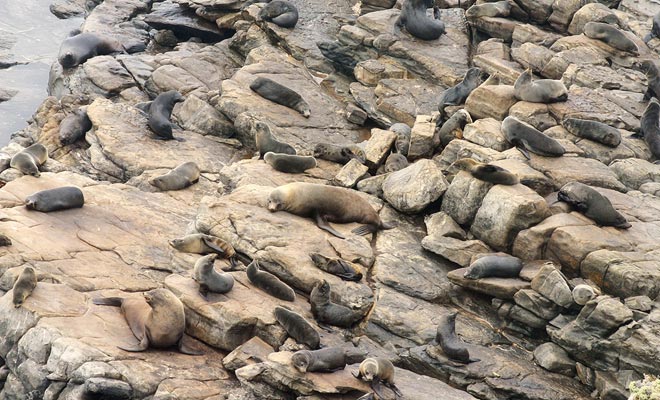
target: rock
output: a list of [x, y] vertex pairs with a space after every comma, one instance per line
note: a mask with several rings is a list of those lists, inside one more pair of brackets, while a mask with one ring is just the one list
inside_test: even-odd
[[632, 310], [636, 310], [644, 312], [648, 312], [652, 310], [653, 306], [653, 301], [647, 296], [636, 296], [630, 297], [625, 299], [624, 304]]
[[569, 307], [573, 302], [572, 294], [567, 282], [563, 276], [555, 267], [550, 264], [543, 267], [534, 278], [531, 283], [531, 288], [558, 305], [564, 307]]
[[422, 241], [422, 247], [439, 255], [450, 261], [463, 267], [469, 266], [472, 257], [479, 254], [491, 252], [489, 247], [479, 240], [463, 240], [445, 236], [427, 236]]
[[633, 252], [621, 252], [606, 250], [596, 250], [587, 255], [582, 262], [580, 269], [582, 275], [591, 280], [601, 287], [608, 293], [625, 298], [644, 295], [654, 299], [660, 292], [660, 286], [657, 279], [660, 275], [660, 262], [658, 262], [660, 254], [656, 251], [639, 253]]
[[609, 166], [609, 167], [616, 175], [621, 182], [629, 188], [635, 190], [640, 188], [643, 184], [651, 182], [660, 182], [660, 165], [650, 163], [649, 161], [633, 158], [618, 160], [613, 161]]
[[529, 289], [522, 289], [515, 294], [513, 298], [516, 304], [543, 319], [548, 321], [554, 319], [562, 310], [562, 308], [536, 291]]
[[492, 277], [477, 279], [478, 280], [464, 278], [463, 275], [467, 272], [468, 268], [460, 268], [449, 272], [446, 277], [453, 283], [460, 286], [501, 299], [513, 299], [515, 294], [520, 290], [526, 289], [530, 289], [530, 283], [521, 279], [509, 278], [498, 278]]
[[466, 125], [463, 131], [463, 138], [473, 143], [498, 151], [503, 151], [511, 147], [511, 146], [506, 140], [503, 133], [501, 131], [501, 122], [492, 118], [483, 118]]
[[368, 114], [361, 108], [353, 104], [349, 104], [346, 108], [345, 113], [346, 118], [349, 122], [354, 123], [360, 125], [364, 125], [364, 124], [368, 118]]
[[224, 367], [231, 371], [244, 367], [244, 366], [263, 362], [267, 360], [268, 355], [273, 352], [273, 348], [257, 336], [255, 336], [235, 349], [225, 357], [222, 361]]
[[421, 211], [434, 201], [438, 200], [447, 189], [448, 185], [443, 173], [438, 164], [432, 160], [422, 159], [403, 169], [392, 173], [385, 180], [382, 187], [384, 199], [399, 211], [407, 213], [415, 213]]
[[508, 303], [498, 299], [493, 299], [492, 303], [500, 317], [505, 320], [512, 320], [523, 325], [528, 331], [529, 328], [536, 329], [544, 329], [546, 325], [547, 321], [539, 317], [527, 310], [515, 304]]
[[613, 11], [603, 4], [599, 3], [589, 3], [580, 8], [573, 16], [568, 29], [568, 33], [575, 35], [583, 34], [584, 25], [589, 22], [600, 22], [610, 24], [616, 26], [619, 24], [619, 20]]
[[559, 346], [553, 343], [544, 343], [536, 348], [534, 351], [534, 358], [540, 366], [552, 372], [560, 373], [569, 376], [574, 376], [576, 367], [575, 365], [575, 361], [571, 360], [567, 352]]
[[465, 108], [470, 114], [474, 120], [491, 117], [501, 122], [508, 114], [509, 110], [517, 101], [514, 95], [513, 86], [505, 85], [498, 85], [496, 86], [481, 86], [471, 92], [466, 101]]
[[364, 149], [367, 163], [371, 168], [376, 169], [384, 162], [397, 137], [395, 132], [379, 129], [373, 129], [370, 138], [367, 142]]
[[513, 116], [531, 125], [537, 129], [543, 131], [557, 125], [557, 121], [552, 116], [549, 111], [548, 105], [544, 104], [519, 101], [509, 109], [509, 115]]
[[350, 188], [355, 186], [365, 175], [369, 168], [361, 163], [356, 159], [351, 159], [347, 164], [346, 163], [334, 178], [332, 182], [340, 186]]
[[591, 225], [592, 221], [578, 213], [558, 213], [547, 218], [538, 224], [520, 232], [517, 236], [514, 242], [512, 251], [514, 255], [520, 258], [529, 260], [542, 259], [544, 256], [544, 249], [546, 244], [556, 229], [561, 227], [577, 225]]
[[543, 157], [531, 154], [531, 159], [529, 163], [531, 167], [543, 173], [551, 179], [557, 189], [569, 182], [574, 181], [579, 181], [588, 185], [593, 186], [607, 188], [625, 192], [626, 188], [618, 179], [614, 172], [602, 163], [593, 159], [578, 157]]
[[424, 217], [424, 223], [425, 223], [428, 236], [443, 236], [452, 237], [458, 239], [465, 239], [466, 235], [465, 231], [447, 214], [443, 212], [436, 212], [438, 213], [431, 214]]
[[436, 130], [435, 122], [431, 116], [427, 115], [418, 115], [411, 131], [410, 140], [410, 145], [408, 153], [408, 159], [413, 160], [430, 156], [434, 149], [433, 139], [435, 134], [435, 128]]
[[594, 2], [593, 0], [569, 0], [565, 1], [555, 1], [552, 6], [552, 13], [548, 19], [548, 23], [558, 32], [566, 32], [569, 25], [575, 13], [579, 10], [586, 4]]
[[368, 60], [366, 61], [358, 62], [354, 70], [354, 74], [357, 81], [367, 86], [376, 86], [382, 79], [403, 79], [407, 78], [407, 71], [393, 64], [384, 62], [377, 60]]
[[360, 180], [357, 184], [357, 189], [361, 191], [372, 195], [378, 197], [382, 198], [383, 196], [382, 185], [389, 175], [390, 174], [382, 174], [373, 177], [367, 178]]
[[209, 135], [227, 138], [231, 137], [235, 134], [234, 124], [209, 104], [191, 93], [185, 100], [179, 108], [175, 115], [182, 125], [184, 129], [197, 132], [203, 135]]
[[441, 210], [450, 216], [460, 225], [467, 226], [471, 225], [482, 203], [488, 192], [493, 185], [490, 183], [476, 179], [468, 171], [461, 171], [454, 177], [445, 194], [442, 201]]
[[176, 36], [182, 40], [187, 40], [193, 37], [199, 38], [205, 42], [213, 43], [224, 39], [229, 36], [228, 32], [221, 32], [216, 24], [204, 20], [199, 17], [190, 9], [169, 0], [155, 4], [150, 13], [145, 16], [144, 21], [148, 24], [157, 29], [167, 29], [173, 31]]

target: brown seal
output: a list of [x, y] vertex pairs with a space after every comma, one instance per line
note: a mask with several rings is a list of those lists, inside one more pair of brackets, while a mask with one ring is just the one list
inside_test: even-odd
[[398, 399], [402, 394], [396, 386], [394, 380], [394, 374], [395, 370], [393, 364], [387, 359], [380, 357], [370, 357], [361, 362], [357, 375], [353, 374], [357, 378], [365, 381], [370, 382], [372, 390], [381, 398], [387, 398], [382, 395], [379, 385], [383, 384], [392, 390]]
[[476, 160], [468, 158], [463, 158], [454, 162], [452, 166], [456, 167], [462, 170], [469, 172], [474, 178], [495, 184], [510, 185], [514, 185], [519, 183], [518, 177], [505, 169], [491, 164], [486, 164], [478, 162]]
[[264, 156], [264, 160], [274, 169], [281, 172], [290, 173], [302, 173], [308, 169], [316, 168], [317, 164], [315, 158], [310, 156], [304, 156], [285, 154], [279, 154], [271, 152], [267, 152]]
[[363, 276], [358, 266], [348, 261], [338, 258], [327, 257], [319, 253], [311, 253], [310, 256], [315, 265], [320, 269], [324, 271], [339, 277], [344, 280], [357, 282], [361, 280]]
[[247, 276], [251, 283], [260, 289], [277, 298], [287, 301], [294, 302], [296, 297], [294, 290], [288, 285], [282, 281], [276, 276], [266, 271], [262, 271], [257, 260], [255, 258], [248, 266], [246, 270]]
[[40, 176], [39, 166], [45, 163], [48, 158], [48, 152], [45, 146], [39, 143], [36, 143], [15, 154], [10, 161], [10, 167], [18, 169], [22, 173], [26, 175], [31, 175], [36, 177]]
[[312, 313], [317, 321], [321, 323], [326, 323], [331, 325], [345, 328], [349, 328], [365, 316], [361, 313], [353, 310], [345, 306], [332, 302], [330, 298], [331, 287], [327, 281], [322, 280], [311, 290], [309, 301], [310, 301]]
[[214, 268], [214, 263], [218, 255], [214, 253], [199, 258], [194, 265], [193, 274], [193, 278], [199, 285], [199, 291], [202, 296], [206, 298], [208, 292], [223, 294], [229, 292], [233, 287], [234, 283], [234, 279], [231, 274], [225, 273], [218, 273]]
[[63, 210], [74, 208], [81, 208], [84, 204], [84, 196], [82, 192], [78, 187], [70, 186], [44, 190], [35, 193], [29, 196], [25, 200], [25, 205], [27, 209], [43, 212], [47, 212]]
[[462, 139], [463, 137], [463, 130], [466, 125], [473, 122], [468, 110], [461, 109], [456, 112], [445, 122], [440, 126], [442, 119], [438, 119], [436, 123], [436, 129], [432, 140], [434, 149], [443, 148], [455, 138]]
[[186, 162], [176, 167], [166, 174], [150, 179], [149, 184], [158, 188], [163, 191], [180, 190], [192, 185], [198, 181], [200, 176], [200, 170], [196, 163], [192, 162]]
[[529, 68], [517, 78], [514, 84], [514, 95], [519, 100], [538, 103], [549, 103], [565, 101], [568, 97], [568, 91], [563, 82], [558, 80], [546, 79], [541, 79], [533, 80], [532, 72]]
[[598, 225], [605, 226], [612, 226], [623, 229], [627, 229], [632, 226], [623, 215], [616, 211], [609, 200], [597, 191], [589, 186], [576, 181], [565, 184], [560, 190], [557, 196], [560, 201], [565, 201], [573, 206], [587, 217], [595, 221]]
[[281, 154], [290, 154], [295, 155], [296, 153], [295, 149], [288, 144], [279, 141], [274, 138], [268, 125], [263, 122], [257, 122], [254, 127], [255, 132], [254, 136], [257, 149], [261, 159], [267, 152], [271, 152]]
[[366, 352], [355, 348], [341, 347], [331, 347], [312, 351], [306, 350], [300, 350], [293, 354], [292, 358], [292, 362], [295, 368], [302, 373], [309, 372], [331, 372], [344, 369], [346, 365], [362, 362], [366, 356]]
[[320, 345], [320, 337], [318, 333], [306, 319], [300, 315], [286, 308], [279, 306], [275, 308], [274, 313], [276, 319], [284, 328], [289, 336], [296, 340], [299, 343], [307, 345], [310, 349], [317, 349]]
[[172, 247], [182, 252], [201, 254], [215, 253], [225, 258], [230, 260], [232, 268], [237, 267], [237, 254], [233, 246], [229, 243], [218, 237], [205, 234], [197, 233], [187, 235], [181, 238], [173, 239], [168, 242]]
[[16, 308], [21, 307], [27, 297], [29, 297], [37, 285], [37, 277], [34, 268], [30, 266], [26, 266], [21, 273], [15, 282], [12, 289], [13, 293], [13, 303]]
[[308, 103], [296, 92], [268, 78], [258, 77], [250, 85], [250, 89], [259, 94], [260, 96], [276, 103], [292, 109], [302, 114], [305, 118], [309, 118], [311, 113]]

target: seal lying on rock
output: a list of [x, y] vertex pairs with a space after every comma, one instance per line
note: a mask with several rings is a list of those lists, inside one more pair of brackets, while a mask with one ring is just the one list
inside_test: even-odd
[[[439, 38], [445, 31], [445, 25], [440, 19], [440, 12], [438, 7], [434, 5], [434, 0], [406, 0], [402, 7], [400, 15], [395, 24], [396, 27], [405, 27], [408, 32], [413, 36], [423, 40], [434, 40]], [[429, 18], [426, 13], [426, 9], [433, 7], [433, 18]]]
[[45, 163], [48, 158], [48, 152], [45, 146], [39, 143], [36, 143], [15, 154], [10, 161], [10, 167], [17, 169], [25, 175], [31, 175], [36, 177], [40, 176], [39, 166]]
[[284, 328], [289, 336], [296, 340], [299, 343], [307, 345], [310, 349], [315, 349], [319, 348], [320, 342], [320, 337], [318, 333], [306, 319], [297, 313], [283, 307], [275, 307], [274, 314], [276, 319]]
[[316, 168], [317, 164], [315, 158], [310, 156], [302, 156], [286, 154], [279, 154], [271, 152], [267, 152], [264, 156], [265, 162], [278, 171], [288, 173], [302, 173], [308, 169]]
[[259, 20], [268, 21], [285, 28], [291, 28], [295, 27], [299, 17], [297, 8], [291, 2], [284, 0], [272, 0], [261, 9], [258, 15]]
[[179, 251], [188, 253], [203, 254], [215, 253], [225, 258], [230, 260], [232, 270], [238, 266], [237, 258], [237, 254], [234, 248], [231, 244], [220, 238], [215, 236], [199, 233], [187, 235], [181, 238], [173, 239], [168, 242], [171, 246]]
[[451, 359], [463, 363], [468, 363], [478, 361], [478, 359], [470, 359], [469, 350], [465, 345], [457, 336], [455, 332], [455, 320], [458, 312], [453, 312], [441, 317], [436, 333], [436, 341], [446, 356]]
[[92, 124], [88, 116], [85, 108], [78, 108], [65, 117], [61, 122], [59, 128], [59, 137], [61, 145], [69, 145], [84, 137], [85, 133], [92, 128]]
[[254, 136], [257, 149], [261, 159], [268, 152], [272, 152], [278, 154], [290, 154], [295, 155], [296, 153], [295, 149], [288, 144], [279, 141], [274, 138], [268, 125], [263, 122], [257, 122], [254, 126], [255, 133]]
[[601, 122], [574, 118], [567, 118], [562, 121], [562, 126], [571, 133], [579, 137], [589, 139], [601, 143], [610, 147], [617, 147], [621, 142], [621, 135], [618, 129], [612, 127]]
[[327, 281], [323, 280], [314, 286], [310, 294], [311, 311], [317, 321], [321, 323], [326, 323], [331, 325], [345, 328], [349, 328], [364, 317], [363, 313], [356, 312], [345, 306], [332, 302], [330, 298], [331, 287]]
[[656, 98], [660, 97], [660, 70], [655, 62], [650, 60], [644, 60], [642, 61], [633, 63], [633, 67], [638, 70], [639, 70], [645, 74], [648, 82], [647, 89], [643, 98], [643, 101], [647, 101], [654, 97]]
[[80, 33], [64, 40], [61, 45], [59, 51], [58, 60], [63, 68], [72, 68], [83, 63], [90, 58], [100, 55], [105, 55], [117, 52], [125, 52], [124, 48], [119, 41], [111, 38], [102, 36], [96, 33]]
[[444, 115], [444, 108], [449, 105], [459, 105], [464, 104], [470, 93], [480, 85], [480, 80], [481, 70], [476, 67], [472, 67], [466, 72], [462, 81], [456, 85], [444, 91], [441, 96], [439, 101], [438, 110], [443, 117]]
[[160, 94], [151, 102], [148, 113], [148, 124], [152, 131], [157, 135], [157, 139], [166, 140], [173, 140], [183, 141], [183, 139], [174, 138], [172, 132], [172, 125], [170, 121], [172, 111], [176, 103], [184, 101], [183, 97], [177, 90], [171, 90]]
[[517, 79], [514, 84], [514, 95], [519, 100], [538, 103], [549, 103], [565, 101], [568, 97], [568, 91], [562, 81], [550, 79], [541, 79], [533, 80], [531, 69], [526, 69]]
[[13, 286], [13, 296], [12, 300], [15, 308], [19, 308], [24, 303], [25, 299], [30, 296], [37, 285], [37, 277], [34, 268], [30, 266], [26, 266], [21, 273], [15, 282]]
[[187, 162], [178, 166], [167, 173], [167, 174], [155, 177], [149, 180], [149, 184], [158, 188], [163, 191], [180, 190], [192, 185], [197, 182], [198, 182], [200, 174], [200, 170], [196, 163], [192, 162]]
[[366, 356], [366, 352], [355, 348], [339, 347], [331, 347], [318, 350], [308, 351], [310, 350], [301, 350], [294, 353], [291, 360], [295, 368], [302, 373], [309, 372], [331, 372], [343, 369], [347, 365], [362, 362]]
[[341, 146], [328, 143], [317, 143], [314, 149], [314, 158], [321, 159], [342, 164], [346, 164], [352, 159], [356, 159], [361, 163], [366, 162], [366, 156], [363, 150], [355, 145]]
[[229, 292], [233, 287], [234, 283], [234, 279], [231, 274], [225, 273], [218, 273], [214, 268], [214, 263], [218, 255], [214, 253], [202, 257], [197, 260], [194, 266], [193, 273], [193, 278], [199, 285], [199, 291], [202, 296], [206, 298], [208, 292], [223, 294]]
[[266, 271], [261, 271], [258, 261], [255, 259], [248, 266], [246, 271], [248, 279], [258, 288], [275, 297], [283, 300], [292, 302], [295, 301], [295, 292], [290, 286], [283, 282], [276, 276]]
[[437, 120], [433, 141], [434, 149], [443, 148], [455, 138], [462, 139], [463, 137], [463, 128], [468, 124], [473, 122], [469, 113], [466, 110], [462, 109], [455, 113], [445, 122], [441, 126], [437, 125], [443, 120], [441, 119]]
[[309, 118], [311, 113], [308, 103], [296, 92], [270, 79], [263, 77], [257, 77], [250, 85], [250, 89], [254, 91], [262, 97], [281, 105], [292, 109], [302, 114], [305, 118]]
[[57, 188], [39, 191], [27, 197], [25, 201], [26, 208], [42, 212], [48, 212], [82, 207], [84, 204], [84, 197], [82, 192], [79, 188], [71, 186]]
[[482, 17], [509, 17], [511, 9], [511, 4], [507, 1], [500, 1], [496, 2], [477, 4], [473, 5], [466, 10], [465, 15], [466, 19], [474, 19]]
[[372, 390], [381, 398], [387, 398], [382, 395], [380, 385], [383, 384], [392, 390], [398, 399], [402, 394], [396, 386], [394, 380], [394, 366], [389, 360], [380, 357], [366, 358], [359, 366], [358, 374], [354, 376], [367, 382], [370, 382]]
[[313, 217], [316, 221], [318, 227], [340, 238], [345, 239], [343, 235], [330, 226], [328, 222], [346, 223], [355, 222], [367, 225], [356, 228], [351, 232], [360, 235], [372, 233], [379, 229], [392, 229], [390, 225], [382, 222], [378, 214], [365, 199], [352, 190], [325, 185], [301, 182], [294, 182], [275, 188], [269, 195], [267, 209], [272, 212], [285, 211], [304, 217]]
[[363, 276], [359, 268], [354, 264], [340, 258], [335, 258], [327, 257], [319, 253], [311, 253], [310, 256], [315, 266], [324, 271], [339, 277], [344, 280], [357, 282], [361, 280]]
[[643, 138], [647, 144], [651, 152], [656, 159], [660, 159], [660, 104], [654, 97], [649, 103], [644, 111], [640, 120], [640, 132], [630, 136], [632, 137], [639, 138]]
[[514, 185], [519, 183], [518, 177], [505, 169], [494, 165], [481, 163], [469, 158], [463, 158], [454, 162], [452, 165], [462, 170], [469, 172], [474, 178], [495, 184], [510, 185]]
[[587, 217], [595, 221], [598, 225], [605, 226], [612, 226], [623, 229], [627, 229], [632, 226], [625, 217], [615, 210], [611, 203], [607, 198], [591, 187], [579, 182], [571, 182], [564, 185], [559, 191], [557, 196], [559, 200], [570, 204]]
[[618, 50], [631, 53], [636, 55], [639, 54], [639, 50], [636, 44], [623, 32], [610, 24], [598, 22], [589, 22], [584, 25], [584, 35], [590, 38], [600, 40], [612, 47]]
[[473, 280], [490, 277], [509, 278], [514, 278], [518, 277], [523, 267], [523, 263], [519, 258], [508, 255], [487, 255], [480, 258], [471, 263], [468, 269], [464, 274], [464, 278]]
[[519, 149], [526, 158], [531, 159], [527, 151], [543, 156], [554, 157], [560, 157], [565, 153], [565, 149], [555, 139], [551, 138], [527, 123], [523, 122], [512, 116], [507, 116], [502, 123], [501, 130], [507, 141]]

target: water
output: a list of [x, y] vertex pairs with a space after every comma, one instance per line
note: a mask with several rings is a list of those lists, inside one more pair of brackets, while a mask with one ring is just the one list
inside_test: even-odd
[[18, 90], [17, 94], [9, 101], [0, 103], [0, 147], [8, 143], [11, 134], [27, 126], [27, 122], [47, 95], [48, 74], [52, 63], [56, 59], [61, 41], [68, 36], [69, 32], [80, 27], [83, 18], [73, 18], [62, 21], [50, 13], [49, 8], [51, 0], [0, 0], [0, 35], [4, 35], [2, 31], [10, 33], [18, 40], [8, 52], [13, 55], [13, 59], [27, 64], [14, 66], [7, 69], [0, 69], [0, 88]]

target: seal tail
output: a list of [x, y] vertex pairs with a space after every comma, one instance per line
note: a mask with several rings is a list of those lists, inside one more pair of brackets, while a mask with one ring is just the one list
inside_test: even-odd
[[122, 305], [123, 299], [119, 297], [109, 297], [105, 298], [95, 298], [92, 300], [93, 304], [98, 305], [103, 305], [120, 307]]

